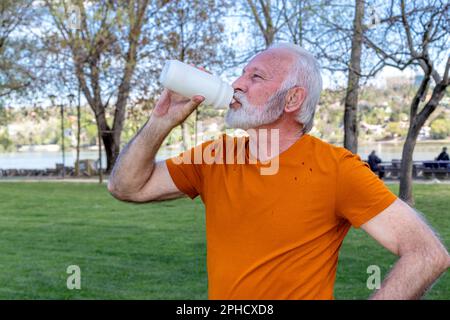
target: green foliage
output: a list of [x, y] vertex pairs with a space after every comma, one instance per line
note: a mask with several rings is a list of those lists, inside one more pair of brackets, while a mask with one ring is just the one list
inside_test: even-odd
[[8, 131], [3, 127], [4, 128], [0, 128], [0, 152], [8, 151], [12, 151], [14, 146], [14, 142], [10, 139]]
[[[61, 144], [61, 124], [60, 111], [59, 107], [42, 108], [40, 107], [27, 107], [29, 108], [12, 109], [0, 108], [0, 119], [4, 125], [10, 125], [19, 128], [14, 130], [14, 135], [9, 134], [7, 126], [2, 127], [0, 131], [0, 136], [8, 147], [0, 150], [1, 151], [13, 151], [16, 145]], [[97, 128], [94, 116], [88, 107], [81, 107], [81, 145], [86, 146], [95, 145], [97, 141]], [[65, 143], [66, 148], [76, 147], [77, 121], [75, 107], [65, 107], [64, 126], [66, 132]], [[12, 143], [7, 142], [9, 139]]]
[[450, 122], [449, 118], [445, 119], [440, 118], [442, 119], [437, 119], [432, 122], [431, 125], [431, 136], [436, 139], [444, 139], [449, 137], [450, 135]]
[[407, 128], [402, 128], [399, 122], [389, 122], [386, 127], [386, 133], [385, 138], [401, 138], [406, 136], [407, 132]]

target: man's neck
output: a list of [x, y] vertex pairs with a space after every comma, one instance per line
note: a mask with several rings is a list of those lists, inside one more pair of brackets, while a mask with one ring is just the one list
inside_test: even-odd
[[[303, 129], [302, 125], [295, 121], [287, 119], [281, 118], [280, 119], [270, 124], [264, 125], [254, 129], [256, 132], [256, 136], [259, 140], [259, 137], [267, 137], [267, 155], [266, 159], [258, 159], [263, 161], [273, 157], [277, 156], [291, 147], [303, 134], [302, 129]], [[272, 130], [278, 130], [278, 135], [272, 134]], [[257, 150], [251, 150], [252, 154], [255, 155], [257, 154]], [[278, 144], [278, 148], [274, 148], [273, 144]], [[265, 142], [258, 140], [258, 145]], [[271, 154], [273, 149], [276, 154]], [[263, 130], [267, 134], [261, 134]], [[279, 140], [274, 142], [274, 139]], [[261, 156], [257, 158], [261, 158]]]

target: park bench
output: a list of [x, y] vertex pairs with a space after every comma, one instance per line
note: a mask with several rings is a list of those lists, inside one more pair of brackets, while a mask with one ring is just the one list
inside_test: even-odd
[[401, 161], [395, 159], [390, 162], [384, 162], [380, 163], [380, 169], [382, 173], [383, 173], [385, 178], [395, 179], [399, 178], [400, 174], [400, 165]]
[[433, 177], [439, 179], [446, 179], [449, 177], [450, 173], [450, 161], [425, 161], [424, 160], [422, 169], [423, 173], [423, 176], [428, 179], [433, 178]]
[[91, 159], [85, 159], [79, 161], [79, 173], [85, 176], [92, 176], [97, 174], [97, 171], [95, 167], [95, 161]]
[[[450, 178], [450, 161], [413, 161], [413, 178], [419, 178], [430, 179], [434, 178], [442, 180]], [[401, 160], [394, 159], [390, 162], [384, 162], [380, 163], [380, 168], [383, 173], [385, 178], [396, 179], [400, 178], [400, 174]]]

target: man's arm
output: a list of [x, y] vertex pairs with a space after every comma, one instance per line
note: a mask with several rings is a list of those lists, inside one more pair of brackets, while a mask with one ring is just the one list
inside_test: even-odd
[[127, 145], [120, 154], [109, 178], [108, 189], [113, 196], [118, 199], [123, 201], [138, 202], [145, 202], [170, 199], [180, 197], [184, 195], [174, 184], [166, 166], [165, 161], [155, 162], [155, 156], [162, 143], [173, 127], [177, 126], [187, 118], [204, 99], [202, 96], [195, 96], [190, 100], [182, 97], [166, 89], [157, 103], [151, 117], [138, 133]]
[[398, 198], [394, 203], [369, 221], [360, 227], [386, 248], [400, 257], [388, 276], [383, 282], [380, 289], [370, 299], [420, 299], [429, 287], [435, 282], [438, 277], [450, 267], [450, 258], [446, 249], [431, 229], [417, 212]]

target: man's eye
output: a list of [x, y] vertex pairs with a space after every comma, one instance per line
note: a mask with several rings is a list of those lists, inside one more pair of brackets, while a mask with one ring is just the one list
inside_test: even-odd
[[261, 78], [262, 80], [262, 77], [260, 75], [256, 74], [255, 75], [254, 73], [253, 78]]

